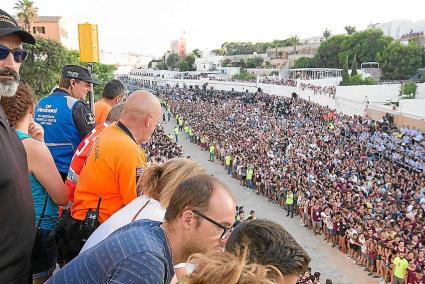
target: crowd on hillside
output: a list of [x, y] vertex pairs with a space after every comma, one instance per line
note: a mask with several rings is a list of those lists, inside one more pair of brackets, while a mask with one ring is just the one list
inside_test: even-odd
[[[210, 160], [218, 159], [235, 178], [239, 179], [241, 184], [288, 209], [288, 215], [299, 214], [304, 224], [316, 234], [323, 235], [327, 241], [349, 255], [358, 264], [364, 266], [371, 276], [389, 281], [393, 278], [395, 266], [398, 274], [414, 279], [416, 271], [419, 276], [424, 272], [425, 217], [424, 139], [420, 131], [406, 127], [398, 129], [380, 127], [385, 122], [340, 114], [328, 108], [305, 100], [249, 93], [203, 90], [168, 89], [161, 92], [162, 99], [166, 100], [172, 112], [193, 129], [194, 137], [193, 141], [210, 152]], [[407, 261], [408, 265], [399, 271], [399, 264]]]

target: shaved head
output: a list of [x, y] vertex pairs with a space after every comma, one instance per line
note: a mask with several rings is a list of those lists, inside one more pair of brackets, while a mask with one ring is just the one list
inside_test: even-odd
[[128, 116], [141, 116], [151, 114], [156, 111], [159, 112], [161, 111], [161, 107], [158, 98], [148, 91], [142, 90], [137, 90], [129, 95], [125, 102], [123, 111], [121, 117]]
[[130, 131], [139, 144], [147, 142], [150, 138], [156, 127], [161, 113], [161, 107], [159, 99], [150, 92], [143, 90], [137, 90], [129, 95], [124, 104], [124, 107], [119, 121], [124, 124]]

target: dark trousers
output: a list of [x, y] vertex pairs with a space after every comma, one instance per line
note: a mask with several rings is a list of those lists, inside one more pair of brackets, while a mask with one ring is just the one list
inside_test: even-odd
[[287, 215], [286, 215], [288, 218], [289, 214], [291, 214], [291, 218], [293, 218], [294, 210], [294, 204], [287, 204], [287, 209], [286, 207], [287, 211]]

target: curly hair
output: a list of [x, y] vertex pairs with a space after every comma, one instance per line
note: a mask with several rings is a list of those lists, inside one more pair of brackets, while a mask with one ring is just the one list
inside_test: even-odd
[[246, 258], [247, 254], [245, 249], [245, 253], [240, 256], [221, 251], [214, 251], [210, 252], [205, 255], [199, 254], [193, 254], [187, 262], [195, 264], [195, 268], [193, 272], [185, 276], [183, 283], [188, 284], [213, 284], [217, 283], [236, 284], [271, 284], [276, 283], [277, 279], [283, 276], [278, 269], [271, 265], [265, 266], [253, 263], [248, 263]]
[[11, 126], [14, 127], [21, 120], [23, 119], [28, 112], [28, 110], [34, 106], [34, 102], [33, 95], [34, 93], [31, 87], [27, 83], [21, 82], [19, 86], [15, 95], [10, 97], [1, 97], [1, 104], [3, 108], [7, 118]]

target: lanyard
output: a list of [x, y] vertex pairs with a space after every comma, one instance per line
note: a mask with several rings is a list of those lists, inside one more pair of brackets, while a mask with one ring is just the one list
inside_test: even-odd
[[117, 125], [117, 127], [121, 129], [124, 132], [137, 144], [138, 144], [128, 128], [123, 124], [119, 121], [118, 121], [116, 125]]

